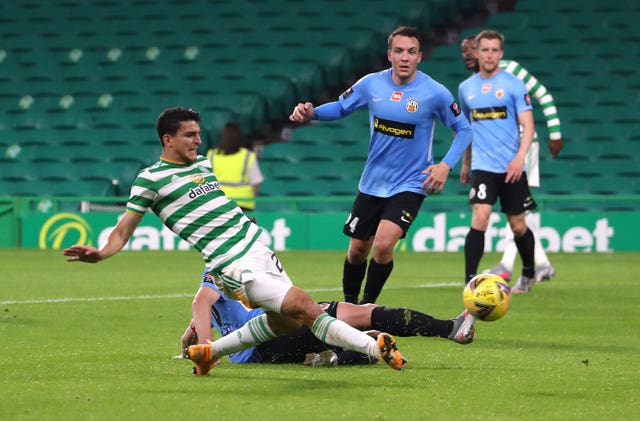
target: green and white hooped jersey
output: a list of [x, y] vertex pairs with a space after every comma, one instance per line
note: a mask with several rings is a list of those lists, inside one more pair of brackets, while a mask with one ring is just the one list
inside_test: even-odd
[[212, 171], [210, 161], [203, 156], [198, 156], [195, 162], [188, 164], [177, 164], [162, 159], [153, 165], [142, 170], [137, 176], [133, 183], [127, 207], [127, 211], [142, 215], [149, 209], [153, 211], [167, 227], [191, 245], [202, 254], [208, 268], [216, 272], [244, 255], [261, 234], [261, 229], [247, 218], [235, 202], [226, 197]]
[[544, 114], [549, 132], [549, 138], [553, 140], [561, 139], [561, 125], [553, 97], [541, 83], [523, 67], [518, 62], [511, 60], [500, 60], [499, 67], [514, 75], [524, 82], [528, 91], [539, 103]]

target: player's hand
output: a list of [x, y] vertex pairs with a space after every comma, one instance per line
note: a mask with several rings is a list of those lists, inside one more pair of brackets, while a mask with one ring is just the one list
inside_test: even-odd
[[290, 121], [297, 123], [303, 123], [311, 119], [313, 114], [314, 106], [309, 102], [304, 103], [298, 103], [294, 108], [293, 112], [289, 117]]
[[431, 165], [421, 172], [428, 175], [422, 184], [422, 189], [429, 193], [429, 194], [440, 193], [443, 189], [448, 177], [449, 173], [452, 169], [446, 163], [442, 162], [434, 165]]
[[516, 156], [509, 164], [506, 169], [506, 174], [505, 183], [514, 183], [518, 181], [522, 177], [524, 165], [524, 160]]
[[548, 143], [549, 150], [552, 157], [553, 158], [557, 158], [558, 155], [563, 148], [563, 143], [562, 139], [558, 139], [554, 140], [550, 139]]
[[89, 263], [96, 263], [102, 260], [99, 250], [95, 247], [82, 245], [75, 245], [68, 248], [63, 251], [63, 255], [70, 256], [66, 261], [73, 262], [79, 261]]

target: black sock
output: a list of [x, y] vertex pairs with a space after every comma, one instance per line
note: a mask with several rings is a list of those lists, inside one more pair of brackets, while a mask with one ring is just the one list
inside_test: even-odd
[[377, 363], [377, 359], [373, 358], [368, 355], [359, 353], [355, 351], [345, 350], [340, 351], [336, 351], [338, 358], [338, 365], [365, 365]]
[[345, 258], [343, 270], [343, 289], [345, 301], [350, 303], [357, 304], [362, 283], [366, 271], [367, 265], [366, 261], [360, 264], [352, 264]]
[[421, 312], [404, 308], [391, 308], [380, 306], [374, 308], [371, 315], [371, 323], [372, 329], [389, 333], [400, 337], [409, 336], [448, 337], [451, 332], [453, 324], [452, 320], [444, 320], [436, 319], [431, 316]]
[[515, 237], [514, 241], [517, 248], [523, 264], [522, 271], [522, 275], [533, 279], [535, 272], [534, 264], [535, 242], [534, 235], [530, 229], [528, 229], [522, 237]]
[[375, 303], [375, 301], [378, 297], [393, 268], [393, 260], [385, 264], [379, 264], [372, 258], [370, 261], [367, 276], [363, 297], [359, 304], [370, 303]]
[[466, 236], [464, 248], [465, 262], [465, 283], [469, 281], [472, 277], [476, 275], [479, 264], [484, 252], [485, 232], [471, 228]]

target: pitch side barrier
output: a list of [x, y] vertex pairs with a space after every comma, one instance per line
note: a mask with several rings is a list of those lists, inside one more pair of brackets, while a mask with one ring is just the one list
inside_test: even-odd
[[[59, 249], [78, 243], [101, 246], [123, 212], [127, 197], [0, 197], [0, 247], [15, 247], [49, 249]], [[587, 195], [558, 196], [554, 195], [536, 195], [540, 210], [534, 214], [539, 221], [541, 242], [549, 252], [594, 252], [639, 251], [640, 245], [633, 236], [640, 231], [640, 195], [619, 195], [615, 196]], [[264, 232], [263, 238], [274, 250], [343, 250], [348, 244], [342, 230], [353, 200], [352, 196], [321, 197], [316, 195], [295, 197], [258, 197], [255, 215]], [[434, 195], [426, 199], [406, 238], [398, 244], [398, 249], [416, 251], [457, 252], [463, 249], [464, 239], [470, 224], [471, 211], [466, 197], [457, 196], [451, 197]], [[149, 212], [143, 220], [125, 248], [129, 250], [166, 250], [189, 249], [188, 245], [160, 223], [156, 216]], [[493, 212], [486, 236], [485, 251], [502, 251], [506, 240], [510, 234], [504, 214]]]

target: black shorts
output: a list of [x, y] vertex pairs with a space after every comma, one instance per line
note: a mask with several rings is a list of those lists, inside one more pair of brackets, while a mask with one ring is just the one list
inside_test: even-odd
[[499, 196], [501, 207], [501, 213], [516, 215], [527, 211], [536, 209], [537, 205], [529, 189], [526, 173], [524, 171], [521, 178], [515, 183], [505, 183], [506, 173], [494, 173], [485, 171], [473, 170], [471, 176], [471, 188], [469, 194], [469, 200], [471, 204], [488, 204], [494, 206]]
[[410, 226], [417, 216], [425, 196], [414, 192], [401, 192], [390, 197], [384, 198], [368, 195], [363, 193], [359, 193], [355, 200], [350, 214], [343, 228], [343, 233], [350, 237], [365, 241], [367, 241], [376, 233], [379, 223], [383, 219], [388, 220], [396, 224], [403, 230], [403, 234], [401, 238], [404, 238]]

